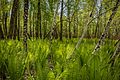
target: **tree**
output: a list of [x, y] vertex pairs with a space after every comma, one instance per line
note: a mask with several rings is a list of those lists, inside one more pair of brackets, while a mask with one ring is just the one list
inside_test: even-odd
[[27, 53], [27, 28], [28, 18], [28, 14], [29, 4], [29, 0], [24, 0], [24, 30], [23, 31], [24, 39], [23, 43], [24, 41], [24, 48]]
[[68, 20], [68, 27], [69, 35], [69, 39], [71, 39], [71, 26], [70, 13], [70, 0], [68, 0], [67, 12]]
[[20, 40], [20, 1], [18, 5], [17, 18], [18, 18], [17, 21], [18, 29], [17, 27], [17, 32], [18, 40]]
[[63, 33], [62, 29], [63, 25], [63, 20], [62, 22], [63, 18], [62, 20], [63, 16], [63, 0], [61, 2], [61, 7], [60, 20], [60, 40], [62, 40], [62, 31]]
[[14, 31], [17, 30], [15, 26], [15, 24], [17, 17], [16, 19], [18, 7], [19, 1], [18, 0], [14, 0], [13, 3], [11, 15], [10, 21], [10, 25], [8, 38], [11, 39], [12, 39], [13, 33], [14, 32], [15, 35], [16, 33]]
[[41, 25], [41, 3], [40, 2], [42, 1], [38, 0], [38, 6], [37, 4], [38, 7], [37, 18], [36, 31], [36, 38], [38, 38], [39, 32], [40, 29], [40, 38], [42, 38], [42, 34]]
[[116, 4], [112, 10], [112, 14], [110, 15], [108, 23], [106, 25], [105, 29], [100, 38], [96, 46], [95, 47], [94, 52], [93, 50], [92, 54], [96, 54], [94, 53], [99, 49], [101, 44], [104, 40], [107, 35], [107, 33], [109, 30], [110, 25], [117, 11], [118, 7], [120, 3], [120, 0], [117, 0], [116, 3]]
[[0, 39], [4, 39], [4, 36], [1, 24], [0, 25]]

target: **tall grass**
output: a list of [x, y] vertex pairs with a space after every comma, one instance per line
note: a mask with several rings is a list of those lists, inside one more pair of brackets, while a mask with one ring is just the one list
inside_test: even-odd
[[[52, 43], [53, 44], [50, 44], [48, 40], [44, 40], [28, 41], [28, 51], [27, 55], [24, 53], [23, 48], [22, 42], [9, 40], [0, 41], [0, 74], [1, 80], [5, 75], [7, 80], [119, 80], [120, 78], [120, 69], [119, 71], [120, 65], [120, 59], [118, 58], [116, 58], [115, 63], [111, 68], [111, 64], [107, 63], [110, 61], [111, 56], [113, 53], [115, 49], [114, 46], [114, 42], [116, 41], [106, 40], [105, 42], [101, 47], [101, 48], [97, 53], [99, 54], [93, 55], [91, 54], [94, 48], [97, 41], [97, 39], [91, 40], [85, 39], [83, 40], [81, 45], [80, 46], [75, 52], [75, 57], [73, 57], [73, 59], [69, 61], [68, 60], [77, 42], [76, 38], [72, 40], [65, 40], [62, 42], [57, 40], [53, 40]], [[49, 67], [48, 58], [51, 53], [53, 54], [52, 60], [54, 64], [51, 65], [54, 66], [52, 71]], [[51, 45], [51, 49], [50, 48]], [[90, 59], [91, 57], [91, 61]]]

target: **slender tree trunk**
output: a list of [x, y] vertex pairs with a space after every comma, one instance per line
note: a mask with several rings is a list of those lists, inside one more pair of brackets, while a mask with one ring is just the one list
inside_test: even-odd
[[62, 31], [63, 23], [62, 19], [63, 15], [63, 0], [62, 0], [61, 4], [61, 8], [60, 21], [60, 40], [62, 40]]
[[3, 25], [4, 33], [4, 37], [7, 37], [7, 12], [3, 12]]
[[30, 37], [32, 37], [32, 21], [31, 17], [32, 19], [31, 10], [31, 6], [30, 8], [29, 15], [30, 13], [29, 18], [29, 24], [30, 32], [29, 30], [30, 34]]
[[98, 16], [97, 20], [95, 33], [95, 37], [99, 38], [99, 20], [100, 18]]
[[[5, 9], [4, 11], [4, 7], [7, 3], [7, 0], [3, 0], [5, 1], [1, 1], [0, 4], [1, 5], [0, 8], [2, 9], [3, 7], [3, 10], [1, 10], [1, 15], [0, 13], [2, 20], [3, 32], [5, 40], [7, 37], [7, 23], [8, 13]], [[2, 16], [2, 14], [3, 14], [3, 15]]]
[[18, 20], [17, 18], [18, 23], [17, 26], [18, 24], [17, 33], [18, 39], [20, 42], [20, 3], [18, 6], [18, 10], [17, 14]]
[[13, 32], [15, 27], [15, 17], [17, 14], [18, 3], [19, 5], [18, 1], [19, 2], [18, 0], [14, 0], [12, 10], [10, 21], [10, 25], [8, 38], [11, 39], [12, 39]]
[[[38, 31], [39, 27], [38, 25], [40, 24], [38, 23], [39, 21], [37, 18], [35, 30], [36, 39], [38, 39], [39, 35], [38, 37], [39, 31], [39, 29]], [[38, 14], [37, 17], [38, 19]]]
[[[2, 21], [2, 16], [0, 16], [0, 39], [4, 39], [4, 34], [3, 33], [2, 26], [4, 23]], [[4, 3], [0, 2], [0, 8], [2, 8], [2, 4]], [[0, 11], [0, 15], [2, 15], [2, 11]]]
[[43, 26], [44, 28], [44, 40], [46, 37], [47, 31], [46, 33], [47, 29], [47, 23], [48, 23], [46, 19], [47, 17], [46, 18], [47, 13], [46, 9], [47, 9], [46, 5], [47, 5], [45, 1], [45, 7], [44, 11], [45, 9], [44, 16]]
[[35, 15], [33, 11], [33, 34], [32, 35], [34, 40], [34, 31], [35, 33], [34, 28], [34, 24], [35, 18], [34, 20]]
[[77, 17], [76, 20], [77, 18], [76, 23], [76, 37], [78, 37], [78, 23], [79, 25], [78, 19], [78, 15]]
[[67, 22], [65, 24], [66, 28], [65, 31], [66, 29], [65, 33], [65, 37], [68, 38], [68, 33]]
[[1, 24], [0, 25], [0, 39], [4, 39], [4, 36]]
[[24, 48], [27, 53], [27, 28], [28, 18], [28, 14], [29, 4], [29, 0], [24, 0], [24, 30], [23, 31], [24, 39], [23, 43], [24, 41]]
[[44, 40], [46, 37], [46, 33], [47, 25], [47, 21], [45, 19], [44, 24]]
[[35, 12], [33, 10], [33, 40], [35, 36], [34, 33], [35, 32], [34, 27], [35, 16]]
[[8, 13], [6, 11], [5, 16], [5, 35], [7, 38], [7, 19]]
[[69, 34], [69, 39], [71, 39], [71, 27], [70, 14], [70, 0], [68, 0], [68, 13], [67, 14], [68, 18], [68, 22]]
[[41, 0], [39, 0], [38, 3], [38, 7], [39, 11], [38, 9], [39, 16], [38, 19], [39, 17], [39, 21], [40, 33], [40, 37], [42, 40], [42, 26], [41, 13], [41, 2], [40, 4]]
[[40, 5], [40, 0], [38, 0], [38, 7], [37, 18], [36, 31], [36, 40], [39, 36], [39, 30], [40, 32], [40, 38], [42, 38], [41, 25], [41, 5], [40, 7], [41, 3]]
[[76, 16], [74, 16], [74, 28], [73, 26], [74, 33], [73, 38], [76, 38]]
[[36, 22], [35, 32], [36, 38], [37, 40], [39, 36], [38, 37], [39, 32], [38, 28], [39, 30], [38, 26], [39, 22], [38, 24], [38, 19]]
[[71, 39], [71, 25], [70, 18], [69, 16], [68, 20], [69, 32], [69, 39]]
[[[15, 24], [14, 22], [15, 25], [13, 31], [13, 38], [15, 41], [17, 34], [17, 13], [15, 16]], [[17, 10], [17, 12], [18, 12], [18, 11]]]
[[2, 22], [3, 31], [4, 37], [6, 36], [5, 31], [5, 12], [3, 10]]

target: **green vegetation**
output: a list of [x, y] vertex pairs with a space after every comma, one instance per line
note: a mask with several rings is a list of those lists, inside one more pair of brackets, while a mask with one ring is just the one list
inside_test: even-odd
[[[109, 63], [110, 59], [112, 55], [115, 50], [114, 43], [115, 45], [115, 41], [111, 40], [105, 40], [104, 46], [101, 46], [101, 48], [97, 53], [96, 55], [92, 55], [93, 48], [95, 47], [97, 40], [98, 39], [91, 39], [93, 40], [88, 39], [84, 39], [81, 44], [79, 48], [75, 51], [75, 57], [73, 57], [70, 61], [69, 58], [74, 48], [76, 43], [77, 43], [77, 39], [74, 39], [70, 40], [65, 40], [62, 42], [58, 40], [53, 40], [51, 45], [48, 40], [42, 40], [28, 41], [28, 53], [26, 54], [23, 49], [23, 45], [22, 42], [15, 40], [1, 40], [0, 43], [0, 72], [3, 74], [0, 74], [0, 76], [7, 76], [7, 79], [10, 80], [56, 80], [119, 80], [120, 78], [120, 69], [119, 71], [120, 65], [120, 58], [116, 58], [115, 62], [113, 65]], [[51, 53], [55, 55], [52, 56], [52, 63], [54, 64], [50, 64], [48, 58]], [[53, 66], [50, 70], [49, 66]]]
[[0, 80], [120, 80], [120, 0], [0, 0]]

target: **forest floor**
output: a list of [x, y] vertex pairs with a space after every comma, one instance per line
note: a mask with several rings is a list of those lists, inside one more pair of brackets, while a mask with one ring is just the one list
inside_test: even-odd
[[5, 40], [1, 40], [0, 43], [0, 80], [120, 80], [120, 59], [118, 58], [116, 58], [114, 65], [111, 65], [109, 62], [111, 57], [115, 50], [115, 46], [114, 45], [116, 41], [112, 40], [105, 40], [100, 49], [95, 56], [94, 54], [93, 56], [92, 52], [98, 40], [96, 39], [84, 39], [77, 50], [75, 51], [73, 56], [71, 57], [72, 54], [76, 44], [77, 44], [78, 39], [73, 39], [71, 40], [65, 40], [61, 41], [57, 40], [53, 40], [51, 43], [47, 40], [40, 40], [28, 41], [28, 51], [26, 54], [24, 51], [22, 41]]

